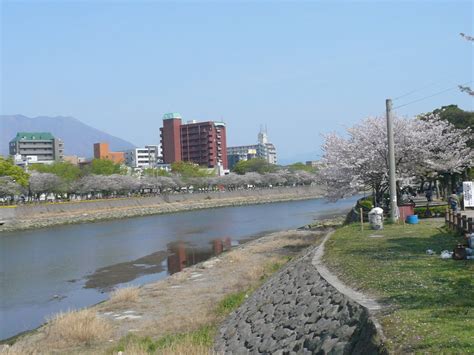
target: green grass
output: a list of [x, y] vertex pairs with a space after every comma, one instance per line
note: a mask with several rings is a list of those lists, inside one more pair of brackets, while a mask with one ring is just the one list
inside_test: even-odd
[[205, 325], [194, 331], [167, 335], [155, 340], [149, 337], [141, 337], [133, 334], [129, 334], [121, 339], [118, 345], [111, 350], [110, 353], [115, 354], [120, 351], [126, 351], [131, 348], [138, 349], [151, 354], [172, 353], [176, 347], [183, 347], [188, 349], [197, 348], [199, 349], [212, 347], [216, 330], [216, 326], [212, 325]]
[[218, 316], [225, 316], [232, 312], [232, 311], [236, 309], [243, 303], [250, 292], [249, 290], [248, 290], [238, 292], [229, 294], [222, 299], [217, 305], [216, 312]]
[[[360, 224], [351, 225], [338, 229], [326, 245], [325, 262], [333, 269], [340, 273], [343, 280], [355, 287], [375, 296], [386, 305], [386, 311], [381, 317], [381, 322], [388, 339], [388, 346], [393, 352], [438, 353], [474, 353], [474, 261], [466, 260], [460, 261], [439, 259], [441, 250], [452, 250], [461, 238], [444, 229], [441, 222], [433, 220], [423, 220], [419, 225], [386, 225], [383, 231], [360, 230]], [[426, 253], [427, 248], [436, 251], [436, 255], [430, 257]], [[371, 234], [383, 235], [383, 238], [368, 238]]]
[[209, 325], [205, 325], [192, 332], [174, 334], [165, 336], [157, 340], [155, 344], [156, 344], [158, 349], [163, 349], [170, 348], [177, 344], [186, 342], [195, 345], [200, 345], [208, 347], [212, 347], [216, 328], [217, 327]]
[[151, 354], [157, 350], [156, 342], [149, 337], [139, 337], [131, 333], [128, 334], [128, 335], [120, 339], [119, 343], [114, 349], [110, 351], [111, 354], [115, 354], [120, 351], [124, 351], [131, 343], [136, 344]]

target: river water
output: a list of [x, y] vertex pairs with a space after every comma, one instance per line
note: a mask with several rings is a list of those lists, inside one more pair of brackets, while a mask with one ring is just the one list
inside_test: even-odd
[[161, 279], [188, 266], [206, 259], [239, 244], [271, 231], [297, 228], [318, 219], [330, 217], [347, 211], [354, 204], [356, 197], [332, 203], [319, 199], [214, 209], [132, 218], [95, 223], [60, 226], [51, 228], [0, 234], [0, 339], [4, 339], [38, 326], [55, 313], [88, 306], [104, 300], [112, 289], [126, 285], [139, 285]]

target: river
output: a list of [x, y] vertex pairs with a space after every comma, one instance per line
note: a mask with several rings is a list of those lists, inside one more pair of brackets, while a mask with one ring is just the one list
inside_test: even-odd
[[0, 340], [37, 327], [55, 313], [88, 306], [106, 299], [112, 289], [126, 285], [140, 285], [161, 279], [185, 267], [204, 260], [243, 242], [253, 239], [267, 232], [296, 228], [309, 223], [316, 219], [331, 217], [346, 211], [354, 204], [356, 197], [332, 204], [320, 199], [202, 210], [93, 223], [61, 226], [49, 228], [0, 234]]

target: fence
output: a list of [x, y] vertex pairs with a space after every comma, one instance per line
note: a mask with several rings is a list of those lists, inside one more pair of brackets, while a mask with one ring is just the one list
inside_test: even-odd
[[473, 222], [473, 218], [458, 212], [457, 213], [450, 209], [446, 209], [445, 219], [446, 225], [451, 229], [456, 231], [461, 234], [468, 233], [474, 233]]

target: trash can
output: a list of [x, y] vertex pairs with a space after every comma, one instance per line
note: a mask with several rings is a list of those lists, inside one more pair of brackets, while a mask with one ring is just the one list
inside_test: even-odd
[[399, 211], [399, 217], [401, 221], [406, 220], [407, 216], [414, 215], [414, 204], [403, 204], [399, 206], [398, 205]]
[[418, 224], [418, 215], [408, 215], [406, 219], [406, 223], [411, 224]]
[[368, 217], [370, 225], [372, 229], [377, 230], [383, 229], [383, 209], [379, 207], [375, 207], [368, 213]]

